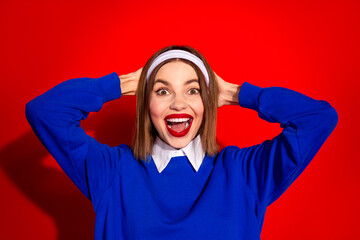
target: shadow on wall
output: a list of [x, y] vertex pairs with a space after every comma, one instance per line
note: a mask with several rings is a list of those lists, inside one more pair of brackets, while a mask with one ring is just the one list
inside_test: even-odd
[[[76, 187], [63, 171], [57, 168], [58, 167], [46, 149], [37, 138], [33, 131], [29, 131], [16, 140], [6, 145], [0, 152], [0, 164], [9, 178], [17, 187], [21, 191], [34, 203], [55, 220], [58, 234], [57, 239], [64, 240], [93, 239], [94, 237], [95, 214], [91, 203]], [[103, 115], [101, 114], [100, 121], [92, 119], [86, 125], [93, 129], [103, 133], [99, 138], [108, 142], [117, 142], [129, 144], [131, 140], [134, 118], [125, 114], [112, 114], [112, 118], [106, 117], [101, 119]], [[51, 162], [55, 163], [55, 167], [47, 165], [49, 157]], [[114, 135], [114, 132], [120, 132], [122, 136]], [[105, 122], [108, 124], [100, 124]], [[120, 127], [118, 123], [122, 123]]]
[[34, 203], [40, 207], [45, 212], [54, 219], [57, 228], [59, 240], [72, 239], [94, 239], [94, 230], [95, 214], [92, 208], [91, 202], [82, 194], [65, 174], [64, 172], [52, 167], [45, 166], [43, 162], [45, 158], [49, 156], [49, 153], [37, 138], [33, 132], [29, 131], [18, 139], [12, 142], [3, 148], [0, 153], [1, 165], [10, 179], [17, 187], [21, 191]]

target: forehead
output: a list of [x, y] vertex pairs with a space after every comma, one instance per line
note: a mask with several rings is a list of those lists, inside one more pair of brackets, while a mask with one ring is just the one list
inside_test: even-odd
[[186, 63], [179, 61], [175, 61], [177, 62], [170, 62], [163, 65], [158, 71], [155, 77], [155, 81], [158, 79], [164, 80], [170, 83], [175, 83], [184, 82], [191, 79], [196, 79], [198, 78], [196, 72], [192, 66]]

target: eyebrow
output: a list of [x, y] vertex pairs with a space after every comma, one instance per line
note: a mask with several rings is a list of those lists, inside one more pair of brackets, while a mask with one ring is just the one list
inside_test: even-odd
[[[165, 81], [167, 80], [160, 79], [156, 79], [154, 83], [154, 84], [158, 82], [161, 83], [162, 83], [167, 86], [170, 85], [169, 82]], [[199, 80], [197, 79], [191, 79], [185, 82], [186, 86], [187, 85], [193, 82], [199, 83]]]

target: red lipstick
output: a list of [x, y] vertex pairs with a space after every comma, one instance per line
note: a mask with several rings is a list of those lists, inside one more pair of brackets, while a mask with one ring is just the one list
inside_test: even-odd
[[[171, 114], [167, 116], [166, 116], [164, 120], [166, 127], [170, 134], [175, 137], [182, 137], [186, 135], [189, 131], [191, 127], [193, 121], [193, 117], [191, 115], [187, 114]], [[184, 122], [183, 120], [182, 122], [186, 125], [187, 122], [190, 125], [180, 132], [176, 131], [175, 131], [168, 126], [171, 125], [171, 124], [169, 120], [172, 119], [177, 119], [181, 118], [186, 118], [190, 119]]]

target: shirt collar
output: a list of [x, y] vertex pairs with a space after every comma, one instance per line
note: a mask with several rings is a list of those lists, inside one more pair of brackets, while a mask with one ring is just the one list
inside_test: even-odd
[[159, 137], [156, 137], [153, 148], [153, 152], [152, 157], [157, 168], [160, 174], [166, 167], [170, 161], [172, 157], [181, 156], [186, 156], [191, 164], [195, 171], [198, 171], [205, 155], [205, 153], [202, 146], [201, 141], [200, 135], [196, 136], [186, 147], [179, 149], [174, 148], [161, 140]]

